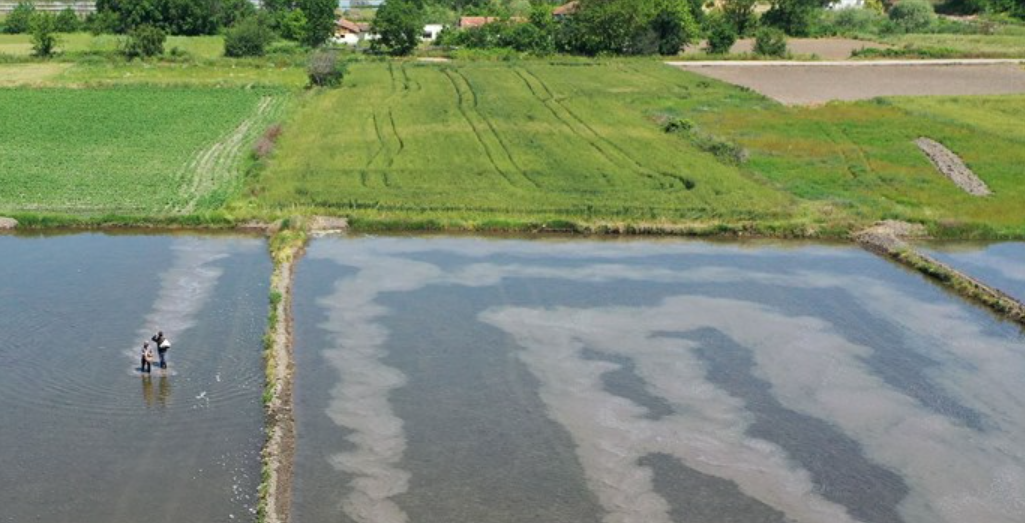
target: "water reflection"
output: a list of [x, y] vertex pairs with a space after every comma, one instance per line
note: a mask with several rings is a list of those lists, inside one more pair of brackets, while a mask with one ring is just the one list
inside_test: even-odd
[[[467, 450], [491, 440], [496, 452], [520, 453], [522, 463], [540, 457], [593, 494], [560, 499], [583, 522], [595, 502], [604, 521], [660, 523], [698, 520], [713, 507], [727, 520], [742, 521], [745, 514], [772, 520], [884, 523], [957, 521], [1017, 522], [1025, 518], [1025, 454], [1019, 442], [1025, 440], [1024, 357], [1019, 337], [983, 313], [873, 256], [851, 248], [756, 248], [693, 243], [501, 242], [472, 239], [370, 239], [315, 241], [299, 274], [297, 301], [315, 303], [321, 319], [296, 325], [310, 345], [334, 371], [300, 384], [300, 400], [330, 391], [321, 411], [338, 430], [322, 454], [336, 475], [301, 461], [296, 464], [300, 484], [337, 485], [338, 504], [297, 502], [302, 521], [338, 519], [361, 522], [468, 521], [478, 498], [503, 507], [536, 493], [493, 479], [503, 472], [484, 468], [487, 458], [438, 460], [430, 450], [460, 439]], [[698, 506], [670, 493], [689, 484], [720, 497]], [[519, 420], [500, 438], [490, 431], [493, 409]], [[529, 451], [505, 440], [526, 440], [539, 433], [556, 435]], [[424, 499], [465, 497], [465, 512]], [[495, 512], [494, 521], [518, 521], [528, 516]], [[484, 392], [509, 386], [516, 395], [495, 396]], [[544, 405], [544, 420], [530, 417], [535, 402]], [[299, 417], [300, 426], [319, 423], [309, 411]], [[574, 452], [576, 464], [560, 460], [565, 450]], [[547, 511], [551, 498], [533, 507]], [[437, 423], [449, 419], [462, 428]]]
[[157, 374], [156, 378], [157, 384], [154, 391], [153, 376], [145, 374], [141, 377], [143, 401], [147, 408], [158, 407], [162, 409], [167, 407], [172, 388], [171, 381], [165, 374]]

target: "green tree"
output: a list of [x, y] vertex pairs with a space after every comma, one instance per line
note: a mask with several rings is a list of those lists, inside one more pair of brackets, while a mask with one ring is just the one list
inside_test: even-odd
[[46, 13], [34, 13], [31, 18], [30, 23], [30, 28], [32, 36], [32, 43], [33, 55], [37, 57], [46, 58], [51, 57], [54, 53], [58, 42], [55, 17]]
[[560, 47], [566, 51], [590, 55], [603, 53], [622, 54], [645, 54], [657, 52], [673, 52], [694, 39], [698, 32], [698, 27], [690, 13], [689, 0], [581, 0], [578, 11], [563, 23], [559, 39]]
[[757, 25], [757, 19], [754, 13], [754, 8], [757, 0], [724, 0], [721, 7], [724, 18], [733, 26], [735, 33], [739, 36], [748, 36], [753, 32]]
[[824, 7], [828, 4], [828, 0], [772, 0], [771, 7], [762, 17], [763, 24], [768, 26], [775, 27], [783, 31], [788, 35], [798, 37], [809, 36], [812, 26]]
[[295, 41], [301, 41], [306, 30], [307, 20], [306, 16], [303, 10], [297, 8], [286, 13], [281, 19], [278, 25], [278, 31], [283, 38]]
[[61, 33], [70, 33], [78, 31], [81, 26], [81, 22], [73, 9], [69, 7], [61, 11], [57, 16], [55, 20], [55, 26], [57, 31]]
[[33, 3], [26, 1], [21, 1], [16, 6], [8, 15], [4, 22], [4, 32], [10, 34], [19, 34], [29, 32], [32, 17], [35, 12], [35, 8]]
[[228, 28], [234, 26], [240, 22], [256, 15], [257, 10], [254, 4], [249, 0], [221, 0], [218, 20], [218, 24], [222, 27]]
[[423, 10], [419, 1], [413, 0], [390, 0], [379, 8], [376, 16], [372, 23], [371, 31], [379, 35], [379, 38], [372, 43], [373, 47], [397, 56], [408, 55], [418, 46], [423, 29]]
[[298, 0], [297, 5], [305, 13], [306, 21], [300, 42], [310, 47], [317, 47], [324, 44], [333, 35], [336, 21], [335, 10], [338, 5], [337, 0]]
[[263, 56], [267, 46], [274, 40], [274, 35], [264, 16], [255, 15], [240, 21], [225, 32], [225, 56], [232, 57], [242, 57]]

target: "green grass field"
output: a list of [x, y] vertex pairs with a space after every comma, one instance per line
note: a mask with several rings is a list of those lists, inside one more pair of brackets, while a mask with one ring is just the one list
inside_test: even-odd
[[248, 144], [263, 130], [264, 122], [279, 110], [281, 97], [257, 90], [221, 89], [168, 89], [141, 87], [106, 89], [0, 89], [0, 193], [0, 212], [72, 213], [83, 214], [118, 213], [157, 215], [194, 211], [218, 207], [240, 184], [238, 169], [248, 156]]
[[[938, 234], [958, 235], [967, 230], [996, 235], [1025, 236], [1025, 132], [1019, 122], [1025, 121], [1025, 96], [995, 96], [944, 98], [898, 98], [877, 102], [835, 103], [816, 108], [775, 108], [766, 112], [735, 110], [706, 115], [702, 121], [737, 139], [751, 151], [750, 168], [766, 176], [788, 192], [806, 200], [822, 202], [862, 221], [893, 218], [929, 223]], [[961, 156], [995, 193], [983, 199], [965, 194], [939, 173], [912, 141], [921, 136], [936, 139]]]
[[941, 34], [912, 34], [888, 36], [879, 38], [880, 42], [889, 44], [899, 47], [909, 47], [917, 49], [939, 49], [953, 51], [947, 54], [965, 57], [1006, 58], [1016, 58], [1025, 57], [1025, 33], [1015, 33], [1008, 34], [981, 35]]
[[[59, 44], [56, 51], [65, 53], [106, 52], [117, 50], [120, 41], [123, 37], [116, 35], [94, 35], [87, 33], [59, 34]], [[196, 36], [192, 37], [176, 36], [169, 36], [165, 43], [165, 50], [169, 51], [174, 48], [184, 51], [196, 58], [215, 58], [223, 55], [223, 36]], [[0, 54], [19, 56], [25, 56], [31, 54], [31, 36], [27, 34], [0, 34]]]
[[663, 103], [698, 108], [713, 100], [716, 106], [765, 104], [760, 98], [722, 84], [717, 85], [644, 61], [623, 61], [597, 66], [593, 64], [552, 65], [541, 61], [513, 64], [461, 64], [372, 63], [353, 67], [345, 88], [313, 95], [298, 109], [279, 144], [277, 154], [261, 178], [250, 187], [251, 205], [268, 210], [300, 206], [313, 211], [375, 218], [408, 217], [474, 221], [559, 218], [586, 221], [700, 221], [791, 220], [800, 212], [798, 203], [759, 178], [694, 147], [688, 140], [663, 133], [648, 113]]

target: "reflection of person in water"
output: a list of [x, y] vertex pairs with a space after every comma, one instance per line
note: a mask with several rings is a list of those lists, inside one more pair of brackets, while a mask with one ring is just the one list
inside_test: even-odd
[[171, 385], [170, 381], [166, 375], [162, 374], [159, 377], [157, 396], [157, 400], [160, 406], [166, 408], [171, 391]]
[[171, 383], [167, 376], [162, 374], [158, 377], [158, 381], [155, 392], [152, 379], [150, 375], [144, 375], [142, 379], [142, 393], [145, 405], [148, 407], [160, 406], [161, 408], [166, 407], [171, 393]]
[[150, 375], [144, 375], [142, 379], [142, 391], [144, 402], [147, 407], [153, 406], [154, 402], [153, 387]]

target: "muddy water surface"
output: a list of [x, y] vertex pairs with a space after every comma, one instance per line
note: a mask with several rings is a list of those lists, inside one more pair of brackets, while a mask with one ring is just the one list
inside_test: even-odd
[[[99, 523], [252, 521], [262, 439], [262, 383], [261, 346], [270, 266], [263, 240], [237, 237], [81, 235], [36, 237], [0, 236], [0, 488], [0, 522]], [[145, 376], [139, 372], [139, 346], [158, 327], [172, 340], [168, 369]]]
[[316, 240], [299, 266], [295, 290], [298, 442], [294, 511], [295, 522], [421, 523], [542, 522], [1020, 522], [1025, 520], [1025, 343], [1018, 329], [950, 296], [919, 277], [855, 248], [805, 245], [644, 242], [522, 241], [442, 238], [328, 238]]

